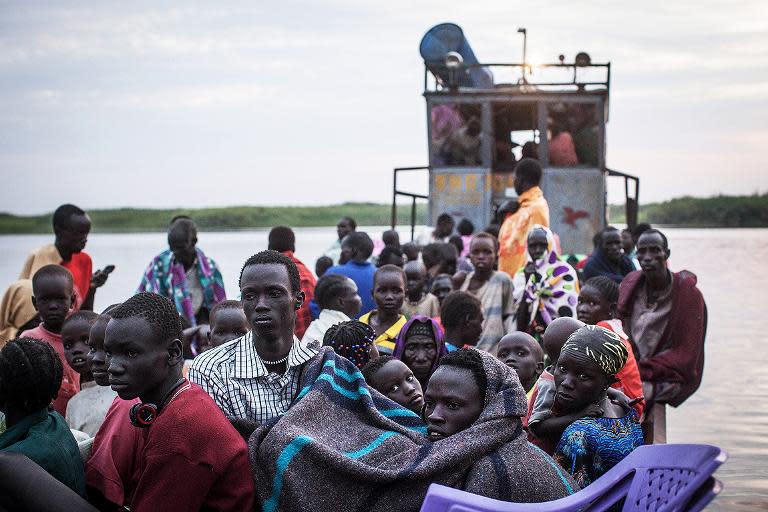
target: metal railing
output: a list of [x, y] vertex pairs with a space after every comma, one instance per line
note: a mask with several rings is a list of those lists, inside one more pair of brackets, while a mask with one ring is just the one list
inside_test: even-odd
[[[639, 178], [635, 176], [616, 170], [606, 168], [606, 171], [610, 177], [617, 177], [624, 178], [625, 192], [625, 211], [626, 223], [629, 229], [633, 229], [637, 225], [639, 204]], [[634, 182], [634, 196], [630, 195], [630, 182]]]
[[419, 199], [429, 200], [429, 196], [426, 195], [403, 191], [398, 190], [397, 185], [398, 172], [423, 171], [429, 171], [429, 166], [419, 166], [417, 167], [404, 167], [394, 168], [393, 173], [393, 197], [392, 202], [391, 225], [392, 229], [395, 229], [397, 222], [397, 200], [398, 196], [410, 197], [412, 202], [411, 205], [411, 219], [410, 223], [411, 227], [411, 242], [414, 238], [416, 218], [416, 200]]

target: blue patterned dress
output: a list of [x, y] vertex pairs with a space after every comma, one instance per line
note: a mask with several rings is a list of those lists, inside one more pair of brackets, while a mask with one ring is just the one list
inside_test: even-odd
[[588, 417], [577, 420], [566, 428], [555, 450], [554, 459], [573, 476], [582, 488], [590, 484], [608, 471], [637, 447], [643, 445], [643, 434], [635, 410], [621, 418], [600, 418]]

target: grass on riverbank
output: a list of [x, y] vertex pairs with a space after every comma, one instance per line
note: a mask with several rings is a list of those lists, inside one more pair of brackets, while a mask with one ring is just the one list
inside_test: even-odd
[[[728, 196], [722, 195], [705, 198], [698, 198], [687, 196], [659, 203], [652, 203], [640, 206], [639, 221], [653, 224], [668, 225], [683, 227], [768, 227], [768, 193], [745, 196]], [[617, 223], [625, 223], [624, 206], [611, 205], [610, 214], [611, 221]]]

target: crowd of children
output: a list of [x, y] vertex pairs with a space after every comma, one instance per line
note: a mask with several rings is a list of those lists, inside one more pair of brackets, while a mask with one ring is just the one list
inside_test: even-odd
[[[0, 451], [24, 454], [53, 478], [39, 478], [42, 492], [61, 493], [60, 482], [77, 495], [61, 502], [105, 510], [300, 510], [323, 502], [335, 491], [337, 502], [372, 510], [393, 510], [418, 504], [431, 480], [509, 501], [543, 501], [562, 497], [594, 482], [642, 442], [643, 386], [633, 345], [616, 314], [620, 288], [613, 275], [593, 277], [580, 285], [577, 270], [560, 258], [555, 237], [546, 226], [535, 225], [527, 234], [527, 263], [512, 276], [498, 269], [499, 242], [494, 235], [464, 222], [451, 244], [453, 225], [444, 218], [424, 246], [403, 244], [389, 231], [375, 256], [373, 240], [348, 217], [339, 222], [339, 239], [315, 265], [318, 281], [294, 255], [295, 236], [284, 225], [270, 233], [270, 248], [247, 259], [240, 274], [240, 300], [225, 300], [222, 286], [200, 310], [192, 295], [164, 294], [151, 283], [162, 262], [149, 265], [142, 290], [99, 314], [78, 308], [76, 284], [71, 271], [59, 264], [42, 265], [31, 278], [32, 303], [41, 323], [14, 333], [0, 351], [0, 411], [5, 414]], [[186, 246], [191, 266], [202, 256], [191, 219], [173, 221], [168, 241]], [[10, 480], [0, 487], [26, 504], [36, 499]], [[173, 249], [161, 258], [171, 270], [175, 264]], [[410, 477], [392, 477], [408, 467]], [[611, 250], [619, 235], [611, 230]]]

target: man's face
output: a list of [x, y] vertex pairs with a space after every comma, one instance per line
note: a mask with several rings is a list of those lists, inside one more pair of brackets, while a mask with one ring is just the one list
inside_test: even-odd
[[437, 353], [435, 340], [432, 337], [424, 335], [413, 335], [408, 337], [405, 343], [402, 359], [405, 364], [412, 370], [414, 374], [420, 381], [424, 381], [428, 378]]
[[640, 236], [636, 249], [636, 254], [642, 270], [646, 275], [653, 274], [657, 274], [666, 271], [666, 262], [668, 257], [668, 253], [665, 249], [663, 240], [659, 234], [655, 233], [648, 233]]
[[454, 227], [454, 221], [451, 219], [445, 220], [438, 222], [435, 230], [437, 236], [442, 238], [450, 236], [452, 234]]
[[[160, 387], [168, 379], [172, 360], [176, 360], [169, 349], [169, 344], [157, 339], [146, 319], [139, 317], [131, 317], [120, 319], [111, 319], [106, 327], [104, 346], [106, 352], [110, 387], [124, 400], [130, 400], [139, 396], [144, 401], [159, 401], [162, 397], [157, 395]], [[181, 342], [177, 341], [180, 355]]]
[[343, 219], [338, 222], [337, 227], [337, 231], [338, 239], [341, 240], [353, 231], [354, 231], [351, 225], [347, 219]]
[[495, 260], [495, 246], [492, 241], [486, 238], [474, 238], [470, 245], [470, 259], [476, 270], [492, 271]]
[[58, 228], [56, 233], [58, 243], [65, 249], [73, 253], [80, 253], [85, 247], [87, 243], [87, 239], [91, 228], [91, 222], [89, 217], [85, 214], [81, 215], [76, 214], [69, 217], [69, 222], [65, 226]]
[[612, 261], [617, 262], [621, 260], [622, 252], [622, 241], [620, 232], [612, 230], [602, 233], [602, 249], [608, 259]]
[[245, 314], [256, 336], [268, 340], [276, 340], [293, 332], [296, 318], [296, 302], [303, 302], [303, 292], [293, 293], [287, 269], [284, 265], [276, 263], [271, 264], [257, 264], [246, 267], [243, 273], [240, 286], [241, 290], [241, 300]]
[[34, 295], [32, 299], [35, 306], [41, 317], [44, 327], [53, 332], [59, 332], [70, 309], [73, 305], [75, 300], [72, 285], [64, 276], [47, 276], [39, 279], [35, 282], [33, 291]]
[[437, 441], [467, 429], [475, 422], [482, 412], [484, 405], [481, 401], [481, 392], [470, 370], [444, 365], [439, 367], [430, 378], [425, 395], [425, 403], [423, 415], [427, 426], [428, 436], [431, 441]]
[[173, 226], [168, 233], [168, 244], [176, 259], [185, 265], [191, 265], [194, 261], [196, 256], [196, 252], [195, 248], [196, 242], [195, 238], [189, 230], [180, 226]]

